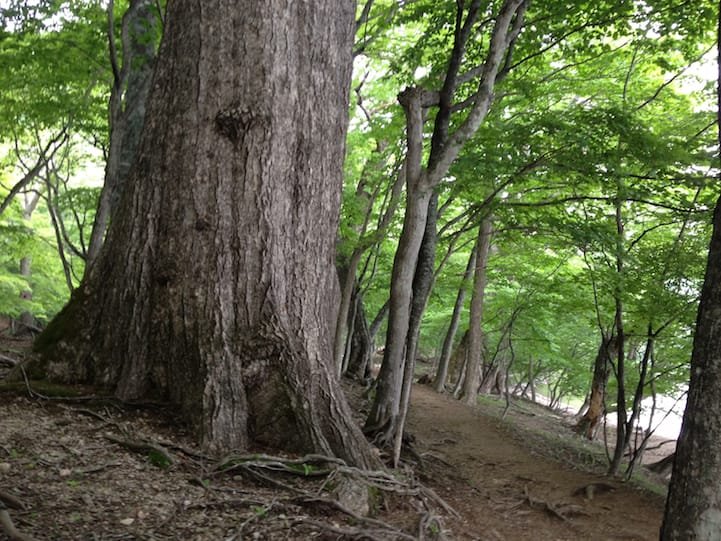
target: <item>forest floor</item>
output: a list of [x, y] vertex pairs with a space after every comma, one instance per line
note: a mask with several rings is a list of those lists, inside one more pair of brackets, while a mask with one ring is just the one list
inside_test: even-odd
[[[290, 457], [277, 460], [260, 454], [237, 456], [232, 460], [207, 457], [197, 450], [188, 433], [173, 420], [173, 411], [160, 406], [132, 407], [109, 400], [90, 400], [76, 397], [65, 400], [42, 398], [43, 389], [32, 382], [8, 385], [0, 369], [0, 500], [4, 499], [17, 529], [37, 540], [174, 540], [309, 539], [387, 539], [572, 540], [657, 540], [663, 509], [663, 480], [646, 475], [642, 481], [625, 483], [602, 476], [606, 463], [602, 445], [582, 441], [570, 431], [570, 420], [537, 405], [514, 401], [504, 417], [504, 402], [486, 397], [474, 408], [416, 384], [408, 424], [414, 452], [404, 457], [405, 466], [396, 478], [381, 472], [362, 479], [372, 485], [375, 499], [370, 520], [359, 516], [348, 506], [334, 504], [333, 495], [345, 474], [358, 479], [357, 472], [338, 469], [329, 473], [310, 461], [300, 466]], [[1, 342], [0, 354], [19, 355], [23, 345]], [[353, 403], [358, 405], [361, 389], [348, 388]], [[666, 444], [661, 449], [668, 454], [674, 447]], [[0, 541], [9, 539], [0, 527]]]

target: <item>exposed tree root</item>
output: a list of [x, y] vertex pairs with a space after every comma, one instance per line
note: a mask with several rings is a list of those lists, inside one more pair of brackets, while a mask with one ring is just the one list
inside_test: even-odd
[[553, 517], [565, 522], [570, 516], [577, 515], [586, 515], [587, 513], [578, 505], [558, 503], [554, 503], [532, 497], [529, 492], [527, 486], [524, 489], [524, 498], [512, 508], [515, 509], [527, 504], [531, 509], [544, 511]]
[[0, 364], [3, 364], [8, 366], [13, 367], [19, 364], [22, 361], [7, 356], [3, 354], [0, 354]]
[[36, 541], [33, 537], [22, 533], [15, 527], [8, 511], [8, 506], [15, 507], [17, 506], [9, 503], [10, 502], [17, 503], [21, 509], [24, 508], [23, 504], [18, 501], [15, 497], [5, 493], [0, 493], [0, 525], [5, 533], [11, 541]]
[[593, 482], [580, 487], [573, 492], [573, 496], [582, 496], [589, 500], [593, 500], [596, 495], [616, 490], [616, 487], [607, 483], [597, 482]]
[[150, 440], [145, 439], [141, 440], [136, 440], [121, 438], [108, 433], [103, 436], [110, 441], [122, 446], [132, 451], [145, 453], [150, 455], [154, 462], [163, 466], [169, 466], [176, 463], [176, 458], [166, 449], [160, 445]]

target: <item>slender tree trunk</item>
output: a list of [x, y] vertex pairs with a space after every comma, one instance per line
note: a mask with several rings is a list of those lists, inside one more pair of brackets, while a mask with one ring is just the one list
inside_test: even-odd
[[459, 288], [451, 318], [448, 330], [444, 338], [436, 374], [434, 385], [435, 390], [440, 393], [444, 391], [455, 337], [460, 322], [460, 318], [464, 305], [467, 287], [476, 264], [476, 247], [474, 243], [464, 274], [462, 282]]
[[381, 326], [384, 321], [388, 315], [390, 302], [386, 301], [382, 307], [381, 307], [371, 323], [369, 327], [370, 339], [374, 341]]
[[396, 432], [400, 406], [403, 372], [403, 363], [410, 316], [410, 307], [409, 303], [412, 293], [412, 283], [415, 270], [415, 261], [423, 235], [430, 192], [418, 194], [410, 193], [408, 197], [403, 231], [394, 262], [392, 277], [389, 310], [389, 321], [386, 336], [384, 356], [379, 375], [377, 392], [366, 425], [366, 431], [379, 433], [378, 444], [391, 443]]
[[352, 333], [350, 339], [350, 347], [348, 363], [348, 367], [346, 373], [349, 377], [362, 381], [368, 381], [370, 378], [370, 370], [371, 358], [374, 349], [373, 342], [367, 320], [362, 296], [357, 288], [354, 298], [355, 309], [354, 313], [355, 320]]
[[[28, 288], [20, 293], [20, 298], [23, 304], [29, 304], [32, 300], [33, 296], [33, 292], [30, 287], [31, 279], [31, 268], [32, 260], [29, 254], [20, 259], [19, 267], [20, 275], [28, 282]], [[39, 201], [40, 196], [39, 192], [25, 196], [23, 207], [22, 216], [24, 221], [28, 222], [28, 226], [34, 211]], [[36, 321], [31, 309], [29, 308], [23, 310], [20, 315], [19, 321], [22, 326], [19, 332], [24, 334], [29, 329], [35, 327]]]
[[438, 195], [435, 191], [430, 198], [424, 233], [419, 251], [419, 255], [413, 280], [413, 288], [406, 351], [406, 363], [410, 360], [415, 361], [417, 354], [421, 325], [434, 280], [435, 260], [437, 241]]
[[[717, 540], [721, 531], [721, 427], [721, 342], [721, 319], [718, 315], [721, 311], [721, 198], [715, 207], [712, 236], [696, 325], [691, 363], [691, 373], [687, 403], [677, 447], [660, 538], [664, 541], [690, 540], [707, 541]], [[719, 148], [721, 148], [721, 56], [718, 65], [718, 108]], [[721, 55], [721, 1], [718, 16], [719, 55]]]
[[346, 268], [340, 273], [341, 277], [341, 294], [339, 306], [339, 314], [335, 329], [334, 340], [334, 351], [333, 355], [334, 361], [337, 371], [339, 377], [343, 374], [346, 346], [349, 339], [347, 335], [348, 331], [348, 324], [352, 315], [350, 310], [352, 305], [353, 293], [357, 288], [357, 283], [356, 274], [363, 255], [363, 251], [359, 249], [355, 249], [351, 255]]
[[178, 0], [170, 3], [139, 156], [123, 193], [116, 218], [111, 222], [105, 248], [80, 289], [37, 343], [51, 377], [106, 385], [124, 400], [155, 396], [171, 400], [210, 450], [222, 451], [260, 445], [296, 452], [315, 452], [338, 456], [357, 466], [375, 467], [380, 464], [351, 416], [332, 365], [332, 343], [339, 289], [334, 266], [351, 66], [354, 1], [321, 2]]
[[454, 352], [451, 359], [451, 366], [456, 368], [454, 371], [457, 375], [452, 394], [453, 397], [457, 399], [460, 397], [464, 384], [469, 355], [468, 346], [469, 331], [467, 329], [463, 335], [461, 340]]
[[528, 366], [528, 372], [529, 384], [531, 392], [531, 398], [532, 402], [536, 403], [536, 398], [535, 381], [536, 375], [533, 363], [533, 358], [530, 356]]
[[87, 252], [86, 271], [96, 260], [104, 240], [106, 229], [118, 206], [126, 178], [135, 159], [142, 134], [147, 100], [151, 85], [156, 56], [156, 34], [160, 23], [158, 9], [155, 0], [131, 0], [127, 11], [123, 17], [121, 41], [122, 49], [122, 66], [118, 67], [116, 57], [113, 12], [113, 1], [108, 6], [108, 27], [109, 47], [114, 76], [114, 82], [111, 92], [109, 111], [110, 136], [104, 183], [100, 196]]
[[[366, 423], [366, 431], [373, 434], [379, 444], [390, 444], [395, 440], [400, 409], [404, 351], [407, 342], [412, 294], [411, 281], [414, 275], [432, 190], [441, 182], [469, 138], [473, 136], [487, 115], [494, 97], [494, 88], [504, 61], [508, 59], [516, 38], [522, 29], [527, 0], [504, 0], [496, 16], [486, 57], [478, 81], [478, 88], [469, 111], [464, 120], [453, 133], [449, 133], [450, 119], [459, 70], [464, 57], [466, 43], [478, 19], [480, 1], [474, 0], [469, 4], [467, 14], [463, 3], [458, 3], [453, 50], [441, 91], [437, 93], [418, 87], [407, 88], [399, 96], [399, 101], [405, 110], [407, 147], [406, 161], [407, 195], [406, 212], [403, 229], [396, 254], [391, 280], [389, 321], [384, 358], [379, 376], [377, 392]], [[423, 135], [424, 109], [432, 105], [439, 106], [427, 167], [423, 167], [424, 139]]]
[[435, 191], [430, 198], [424, 233], [421, 245], [419, 249], [419, 255], [413, 280], [413, 289], [405, 355], [404, 371], [398, 427], [395, 433], [393, 464], [395, 468], [399, 461], [404, 427], [411, 396], [422, 320], [430, 293], [433, 287], [437, 238], [436, 226], [438, 213], [438, 196]]
[[476, 243], [477, 257], [474, 275], [474, 284], [469, 317], [468, 361], [466, 367], [462, 398], [467, 404], [475, 404], [480, 382], [480, 373], [482, 358], [482, 348], [483, 334], [482, 325], [486, 279], [486, 271], [490, 250], [492, 231], [492, 217], [485, 217], [481, 223]]
[[624, 243], [624, 226], [622, 212], [622, 194], [625, 190], [622, 182], [619, 178], [617, 185], [617, 193], [615, 214], [617, 232], [616, 239], [616, 275], [617, 285], [614, 292], [615, 302], [615, 316], [614, 320], [617, 343], [616, 355], [617, 405], [616, 442], [614, 449], [614, 454], [609, 469], [609, 474], [615, 475], [618, 471], [623, 457], [627, 440], [626, 436], [627, 420], [625, 379], [625, 334], [623, 318], [623, 304], [624, 260], [625, 256]]

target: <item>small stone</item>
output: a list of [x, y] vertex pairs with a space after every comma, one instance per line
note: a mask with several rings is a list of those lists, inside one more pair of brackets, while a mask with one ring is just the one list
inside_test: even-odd
[[4, 463], [0, 463], [0, 473], [4, 474], [9, 472], [11, 468], [11, 465], [8, 463], [2, 462]]
[[347, 477], [342, 477], [332, 495], [346, 508], [361, 516], [368, 516], [370, 511], [368, 487], [360, 481]]
[[73, 470], [65, 468], [63, 470], [62, 468], [59, 472], [60, 477], [67, 477], [71, 475]]
[[143, 520], [141, 519], [147, 518], [148, 515], [147, 512], [146, 512], [142, 510], [138, 510], [136, 514], [138, 519]]
[[125, 526], [129, 526], [133, 524], [135, 520], [134, 518], [127, 518], [120, 520], [120, 523]]

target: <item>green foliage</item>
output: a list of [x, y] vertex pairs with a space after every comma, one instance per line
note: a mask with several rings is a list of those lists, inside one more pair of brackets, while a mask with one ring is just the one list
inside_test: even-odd
[[[16, 317], [26, 311], [31, 313], [41, 321], [46, 321], [60, 309], [66, 301], [68, 292], [64, 283], [62, 267], [58, 258], [53, 234], [45, 221], [39, 216], [29, 220], [23, 219], [19, 204], [14, 203], [0, 218], [0, 314]], [[27, 257], [31, 263], [32, 273], [30, 277], [20, 275], [20, 260]], [[32, 291], [32, 299], [20, 300], [22, 292]], [[0, 198], [4, 197], [4, 193], [0, 190]]]
[[[655, 333], [653, 381], [658, 392], [671, 392], [684, 382], [709, 232], [709, 212], [716, 198], [711, 175], [719, 168], [714, 129], [714, 84], [695, 81], [688, 67], [713, 45], [716, 5], [708, 0], [694, 2], [602, 0], [533, 0], [486, 121], [462, 151], [438, 189], [443, 211], [439, 221], [438, 274], [421, 329], [421, 350], [431, 356], [440, 349], [481, 216], [492, 213], [496, 229], [488, 272], [484, 324], [486, 357], [511, 360], [510, 376], [521, 382], [531, 369], [539, 381], [568, 395], [584, 396], [601, 332], [612, 326], [616, 302], [621, 300], [629, 344], [629, 384], [635, 384], [649, 327]], [[106, 17], [101, 3], [87, 0], [11, 0], [0, 7], [0, 141], [4, 142], [0, 199], [37, 158], [44, 144], [64, 128], [70, 137], [55, 161], [65, 160], [52, 177], [58, 190], [51, 199], [66, 228], [65, 249], [77, 282], [99, 192], [88, 171], [90, 145], [103, 150], [107, 143], [107, 104], [112, 74], [107, 52]], [[358, 276], [370, 318], [385, 304], [405, 205], [401, 193], [396, 211], [383, 223], [405, 155], [405, 119], [396, 97], [407, 86], [417, 84], [434, 91], [441, 89], [452, 49], [458, 2], [376, 0], [357, 33], [338, 250], [341, 265], [354, 251], [363, 253]], [[45, 183], [38, 178], [23, 195], [43, 194], [30, 219], [17, 200], [0, 217], [0, 313], [15, 317], [28, 310], [44, 321], [58, 311], [69, 294], [49, 217]], [[468, 42], [460, 73], [478, 67], [487, 55], [496, 3], [481, 3], [480, 22]], [[479, 80], [468, 78], [453, 97], [456, 104], [473, 96]], [[458, 106], [450, 120], [451, 132], [466, 118], [468, 108]], [[436, 107], [426, 109], [426, 154]], [[20, 276], [19, 261], [31, 259], [31, 276]], [[58, 324], [53, 332], [73, 332], [72, 321]], [[116, 2], [117, 27], [128, 3]], [[19, 301], [25, 291], [32, 291], [32, 300]]]
[[[612, 1], [532, 2], [508, 72], [487, 119], [453, 165], [440, 191], [445, 210], [439, 224], [438, 274], [421, 329], [421, 348], [426, 356], [436, 354], [443, 339], [480, 216], [492, 211], [496, 230], [488, 273], [484, 317], [486, 361], [495, 356], [512, 358], [511, 377], [522, 382], [531, 366], [537, 378], [567, 395], [584, 396], [602, 331], [613, 325], [616, 298], [621, 300], [630, 349], [628, 385], [635, 385], [649, 325], [655, 334], [653, 380], [657, 392], [671, 391], [686, 380], [697, 294], [701, 283], [708, 236], [708, 213], [716, 196], [706, 173], [719, 165], [709, 149], [715, 147], [713, 85], [694, 85], [688, 69], [714, 42], [715, 5], [708, 1], [679, 4], [663, 0], [640, 3]], [[364, 52], [364, 67], [359, 72], [368, 118], [356, 107], [350, 135], [342, 237], [345, 249], [363, 242], [356, 225], [362, 220], [356, 186], [372, 169], [388, 187], [393, 167], [370, 168], [378, 122], [390, 128], [382, 138], [398, 151], [387, 164], [398, 164], [403, 156], [402, 111], [393, 106], [394, 95], [411, 83], [438, 91], [449, 59], [457, 4], [420, 1], [404, 5], [388, 19], [389, 3], [383, 3], [372, 18], [377, 38]], [[394, 252], [401, 224], [397, 221], [379, 238], [368, 237], [372, 272], [361, 276], [370, 316], [386, 301]], [[469, 41], [461, 73], [480, 64], [487, 52], [491, 10], [479, 16], [488, 24]], [[475, 81], [460, 86], [455, 102], [468, 98], [478, 88]], [[462, 110], [451, 119], [451, 130], [465, 118]], [[436, 109], [429, 108], [426, 126], [429, 131]], [[623, 230], [615, 223], [618, 206]]]

